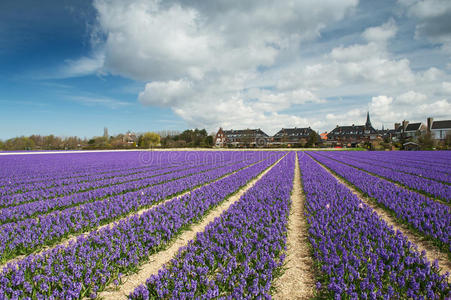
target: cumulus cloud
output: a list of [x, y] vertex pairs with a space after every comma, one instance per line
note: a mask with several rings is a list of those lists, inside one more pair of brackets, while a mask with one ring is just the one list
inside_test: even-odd
[[415, 34], [418, 39], [422, 39], [424, 38], [437, 43], [441, 44], [444, 51], [451, 54], [451, 2], [447, 0], [412, 0], [408, 1], [405, 0], [399, 1], [401, 5], [407, 9], [407, 14], [418, 21]]
[[309, 123], [301, 117], [290, 115], [285, 111], [296, 105], [325, 102], [309, 88], [298, 86], [281, 90], [271, 84], [265, 87], [261, 81], [261, 68], [273, 68], [280, 58], [297, 52], [302, 43], [319, 36], [322, 28], [346, 16], [358, 4], [357, 0], [336, 1], [328, 0], [321, 1], [312, 6], [310, 1], [285, 2], [261, 1], [244, 2], [240, 1], [221, 2], [189, 1], [133, 1], [95, 0], [94, 5], [98, 13], [98, 30], [104, 37], [103, 49], [105, 49], [104, 69], [111, 73], [147, 82], [144, 89], [138, 97], [141, 104], [169, 107], [177, 114], [194, 126], [206, 126], [212, 128], [222, 123], [254, 127], [259, 126], [274, 127], [288, 123], [298, 126]]
[[391, 20], [380, 26], [367, 28], [363, 33], [362, 35], [366, 40], [370, 42], [374, 42], [379, 44], [387, 42], [387, 41], [395, 36], [397, 31], [397, 27], [394, 21], [395, 20]]
[[[294, 126], [311, 126], [317, 129], [329, 129], [338, 124], [364, 122], [366, 111], [370, 110], [374, 120], [382, 123], [405, 118], [419, 118], [436, 111], [435, 106], [445, 110], [449, 104], [451, 78], [448, 73], [436, 67], [420, 70], [413, 70], [409, 59], [390, 51], [390, 43], [402, 29], [393, 18], [387, 18], [378, 26], [363, 28], [355, 41], [332, 46], [306, 61], [302, 55], [305, 47], [320, 37], [324, 29], [351, 15], [358, 4], [357, 0], [334, 1], [330, 0], [312, 1], [200, 1], [94, 0], [94, 6], [97, 11], [97, 26], [93, 29], [95, 56], [69, 62], [73, 74], [85, 74], [89, 72], [104, 72], [134, 79], [143, 83], [144, 87], [137, 97], [142, 105], [169, 107], [192, 126], [205, 127], [211, 130], [217, 127], [260, 127], [271, 132], [281, 127]], [[449, 4], [438, 0], [399, 0], [410, 17], [421, 20], [416, 30], [419, 37], [431, 22], [446, 15]], [[340, 105], [334, 98], [361, 97], [346, 105]], [[445, 46], [447, 32], [437, 32], [436, 36]], [[302, 108], [314, 104], [318, 111], [308, 113]], [[409, 105], [415, 105], [415, 113]]]

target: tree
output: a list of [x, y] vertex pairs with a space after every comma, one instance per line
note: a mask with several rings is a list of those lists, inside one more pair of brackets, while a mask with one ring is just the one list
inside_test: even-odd
[[306, 146], [310, 148], [311, 147], [315, 147], [318, 142], [320, 138], [320, 137], [316, 132], [312, 130], [309, 135], [308, 140]]
[[7, 140], [4, 145], [4, 149], [7, 150], [31, 150], [33, 149], [35, 144], [34, 145], [34, 141], [27, 137], [21, 136], [22, 137], [17, 137]]
[[432, 133], [428, 132], [419, 137], [418, 139], [418, 143], [421, 149], [424, 150], [432, 150], [434, 145], [432, 137]]
[[0, 150], [2, 150], [4, 146], [4, 144], [0, 139]]
[[160, 141], [160, 136], [156, 133], [150, 132], [146, 132], [139, 137], [139, 139], [138, 143], [140, 148], [147, 149], [151, 147], [155, 147], [155, 146], [159, 145]]

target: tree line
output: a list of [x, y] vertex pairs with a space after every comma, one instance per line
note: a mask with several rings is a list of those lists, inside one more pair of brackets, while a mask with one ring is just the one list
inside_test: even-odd
[[21, 136], [8, 139], [4, 141], [0, 140], [0, 150], [6, 151], [17, 150], [70, 150], [117, 149], [147, 149], [155, 147], [169, 148], [188, 147], [213, 147], [213, 136], [207, 134], [206, 129], [189, 129], [182, 132], [173, 131], [151, 132], [147, 132], [136, 134], [129, 132], [112, 136], [98, 136], [90, 138], [81, 138], [76, 136], [62, 137], [51, 135], [41, 135]]

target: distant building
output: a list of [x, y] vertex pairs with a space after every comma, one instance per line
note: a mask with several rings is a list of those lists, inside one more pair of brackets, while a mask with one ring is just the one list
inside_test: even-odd
[[451, 135], [451, 120], [448, 120], [434, 121], [433, 118], [428, 118], [428, 129], [431, 133], [433, 139], [438, 141], [442, 141], [446, 139], [448, 137], [447, 136]]
[[321, 140], [326, 141], [327, 141], [328, 133], [326, 132], [324, 132], [320, 134], [320, 136]]
[[288, 144], [293, 145], [305, 144], [308, 140], [309, 136], [314, 132], [310, 127], [306, 128], [298, 128], [294, 127], [296, 128], [283, 128], [278, 132], [275, 134], [271, 140], [271, 144], [276, 145]]
[[373, 128], [370, 119], [369, 113], [368, 111], [365, 125], [361, 125], [341, 126], [337, 125], [337, 127], [327, 134], [327, 141], [333, 145], [342, 146], [349, 146], [353, 147], [360, 143], [368, 141], [374, 140], [378, 137], [378, 132]]
[[405, 120], [401, 123], [395, 123], [394, 126], [394, 137], [393, 135], [394, 140], [408, 139], [415, 140], [421, 135], [426, 132], [427, 128], [423, 123], [419, 122], [413, 123], [408, 123], [410, 122]]
[[106, 127], [104, 127], [104, 135], [103, 133], [104, 138], [108, 139], [109, 135], [108, 134], [108, 128]]
[[269, 136], [260, 129], [226, 130], [220, 128], [217, 133], [215, 137], [215, 145], [218, 147], [256, 147], [265, 146], [269, 140]]
[[127, 132], [123, 137], [123, 142], [129, 144], [137, 143], [138, 141], [138, 139], [135, 133], [128, 131]]

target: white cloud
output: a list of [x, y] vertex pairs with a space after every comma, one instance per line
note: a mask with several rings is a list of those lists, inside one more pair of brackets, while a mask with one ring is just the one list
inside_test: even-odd
[[435, 43], [441, 44], [443, 51], [451, 55], [451, 1], [445, 0], [412, 0], [410, 1], [399, 1], [402, 7], [405, 7], [407, 11], [407, 15], [412, 18], [416, 19], [417, 23], [416, 27], [415, 36], [419, 39], [427, 39]]
[[363, 33], [362, 35], [367, 41], [371, 42], [380, 43], [384, 43], [395, 36], [397, 31], [397, 27], [393, 19], [380, 26], [367, 28]]
[[146, 105], [175, 106], [184, 98], [188, 98], [192, 94], [191, 83], [185, 80], [179, 80], [177, 81], [173, 81], [163, 82], [157, 81], [151, 82], [146, 84], [144, 91], [139, 94], [139, 98], [140, 102]]
[[397, 103], [408, 104], [412, 105], [424, 103], [427, 99], [427, 96], [424, 94], [413, 91], [409, 91], [405, 93], [398, 96], [397, 95], [396, 101]]
[[[93, 47], [98, 56], [69, 62], [71, 74], [85, 74], [91, 72], [106, 72], [145, 82], [145, 86], [138, 97], [141, 104], [168, 107], [192, 126], [205, 127], [210, 130], [217, 128], [261, 127], [271, 132], [281, 127], [296, 126], [311, 126], [317, 129], [330, 129], [336, 125], [363, 122], [368, 108], [376, 123], [397, 121], [404, 118], [419, 118], [437, 110], [433, 107], [446, 108], [449, 102], [450, 74], [434, 67], [421, 71], [413, 70], [408, 59], [399, 54], [391, 54], [391, 42], [399, 33], [404, 33], [403, 27], [387, 17], [381, 25], [361, 29], [356, 42], [348, 42], [320, 51], [307, 60], [303, 56], [304, 47], [321, 36], [322, 30], [351, 15], [358, 4], [357, 0], [336, 1], [328, 0], [314, 2], [308, 1], [196, 1], [94, 0], [98, 23], [93, 30]], [[418, 1], [402, 0], [400, 4], [405, 7], [411, 17], [421, 19], [426, 24], [432, 18], [443, 15], [434, 5], [443, 2], [429, 0], [420, 5]], [[324, 100], [328, 98], [357, 98], [353, 102], [341, 105], [334, 100]], [[303, 112], [308, 105], [317, 107], [316, 112]], [[417, 112], [410, 109], [412, 104], [416, 104]]]

